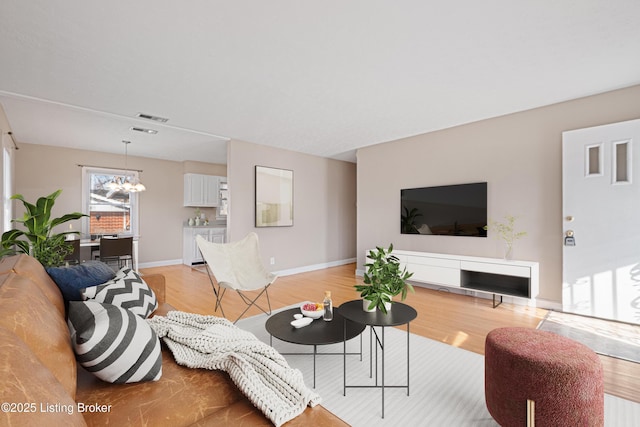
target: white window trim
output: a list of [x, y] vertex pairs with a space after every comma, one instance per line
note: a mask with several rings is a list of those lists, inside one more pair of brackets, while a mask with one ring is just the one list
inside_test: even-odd
[[[612, 185], [628, 185], [632, 184], [632, 139], [624, 139], [626, 140], [613, 141], [612, 146], [612, 175], [611, 177]], [[617, 146], [627, 144], [627, 155], [625, 159], [625, 166], [627, 173], [627, 179], [622, 181], [617, 180], [618, 165]]]
[[[139, 178], [139, 173], [135, 171], [120, 169], [105, 168], [86, 166], [82, 166], [82, 213], [89, 215], [89, 207], [90, 197], [89, 199], [90, 174], [119, 175], [127, 175], [135, 178]], [[128, 233], [120, 233], [126, 236], [131, 235], [136, 239], [139, 235], [139, 200], [138, 193], [130, 192], [131, 212], [131, 231]], [[82, 236], [90, 236], [89, 223], [89, 217], [82, 217]]]
[[[604, 174], [604, 143], [600, 142], [600, 143], [585, 145], [584, 163], [585, 171], [584, 173], [586, 178], [602, 177]], [[598, 148], [598, 173], [590, 173], [590, 148]]]

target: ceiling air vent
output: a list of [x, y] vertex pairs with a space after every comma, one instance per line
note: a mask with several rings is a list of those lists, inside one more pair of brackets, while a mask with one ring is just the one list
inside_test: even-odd
[[131, 127], [130, 130], [134, 131], [141, 132], [149, 134], [156, 134], [159, 132], [157, 131], [152, 129], [137, 127]]
[[137, 117], [149, 120], [151, 120], [159, 122], [165, 123], [170, 119], [143, 113], [137, 113]]

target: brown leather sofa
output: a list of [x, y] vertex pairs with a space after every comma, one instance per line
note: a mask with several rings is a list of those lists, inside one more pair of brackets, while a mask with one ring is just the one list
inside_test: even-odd
[[[191, 369], [177, 365], [169, 351], [163, 347], [163, 372], [160, 381], [130, 384], [113, 384], [102, 382], [76, 364], [65, 318], [65, 307], [61, 293], [38, 261], [26, 255], [18, 255], [0, 260], [0, 402], [2, 406], [0, 425], [50, 425], [81, 426], [90, 425], [139, 426], [270, 426], [270, 421], [243, 396], [225, 372]], [[308, 409], [284, 426], [347, 426], [344, 422], [319, 405]], [[143, 278], [155, 292], [160, 304], [156, 314], [163, 314], [172, 309], [165, 301], [165, 284], [163, 275], [147, 275]]]

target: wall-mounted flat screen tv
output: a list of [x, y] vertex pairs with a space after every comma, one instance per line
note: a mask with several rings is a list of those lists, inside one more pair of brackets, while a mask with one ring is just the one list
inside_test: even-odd
[[401, 234], [439, 235], [485, 237], [487, 234], [484, 228], [487, 224], [487, 182], [405, 189], [401, 189]]

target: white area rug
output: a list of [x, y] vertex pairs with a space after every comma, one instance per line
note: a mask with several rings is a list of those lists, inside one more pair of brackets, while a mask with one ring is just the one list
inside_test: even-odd
[[[486, 409], [484, 398], [484, 356], [416, 335], [410, 334], [410, 395], [403, 389], [386, 389], [384, 419], [381, 418], [381, 390], [373, 388], [361, 389], [347, 388], [346, 398], [343, 394], [343, 355], [319, 355], [316, 360], [316, 390], [321, 396], [323, 406], [354, 427], [397, 426], [498, 426]], [[407, 380], [406, 367], [406, 329], [385, 328], [385, 384], [390, 385], [405, 385]], [[640, 418], [640, 404], [605, 394], [605, 425], [615, 427], [637, 426], [637, 422]], [[374, 379], [369, 379], [369, 328], [363, 334], [363, 349], [362, 362], [357, 355], [347, 355], [347, 385], [374, 384]], [[301, 370], [308, 386], [313, 388], [313, 355], [284, 355], [291, 366]], [[269, 336], [264, 327], [267, 315], [260, 315], [238, 321], [238, 326], [255, 334], [260, 339], [269, 344]], [[293, 352], [313, 352], [313, 346], [301, 346], [283, 342], [273, 338], [273, 346], [282, 353]], [[317, 347], [320, 353], [342, 353], [342, 343]], [[348, 341], [347, 352], [359, 351], [359, 339]]]

